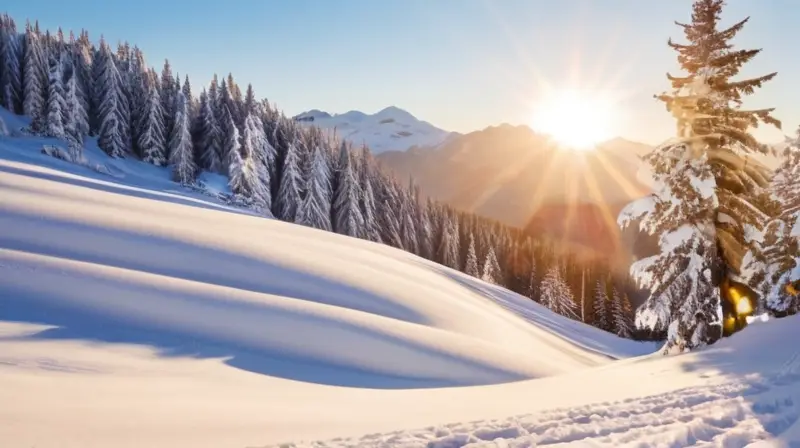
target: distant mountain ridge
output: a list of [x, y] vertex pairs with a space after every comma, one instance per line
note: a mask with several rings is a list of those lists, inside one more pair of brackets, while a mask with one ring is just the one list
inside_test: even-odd
[[425, 121], [420, 120], [410, 113], [395, 106], [389, 106], [372, 115], [357, 111], [351, 111], [340, 114], [331, 114], [327, 112], [315, 109], [304, 112], [293, 117], [295, 121], [308, 126], [312, 125], [331, 132], [335, 132], [342, 138], [356, 145], [366, 144], [374, 155], [389, 151], [404, 151], [414, 147], [421, 148], [430, 148], [437, 147], [451, 138], [460, 134], [441, 129]]
[[599, 144], [595, 150], [583, 152], [560, 149], [546, 136], [536, 133], [528, 127], [503, 124], [452, 138], [435, 149], [385, 152], [377, 156], [380, 163], [401, 179], [414, 178], [423, 193], [461, 209], [477, 213], [526, 230], [534, 234], [546, 234], [561, 241], [573, 251], [605, 256], [624, 255], [623, 238], [616, 224], [617, 214], [625, 204], [650, 192], [647, 179], [640, 175], [641, 157], [653, 148], [648, 145], [618, 138]]

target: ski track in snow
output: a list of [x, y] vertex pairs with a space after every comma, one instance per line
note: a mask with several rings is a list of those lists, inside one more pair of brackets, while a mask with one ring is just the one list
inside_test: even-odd
[[498, 420], [457, 423], [418, 430], [365, 435], [360, 438], [343, 438], [326, 441], [292, 443], [273, 445], [268, 448], [389, 448], [490, 448], [524, 448], [540, 446], [631, 447], [743, 447], [759, 441], [768, 442], [767, 446], [800, 447], [800, 442], [770, 444], [770, 440], [800, 422], [800, 395], [796, 394], [800, 381], [800, 350], [797, 350], [774, 375], [731, 380], [722, 384], [684, 388], [673, 392], [614, 402], [606, 402], [571, 408], [563, 408]]

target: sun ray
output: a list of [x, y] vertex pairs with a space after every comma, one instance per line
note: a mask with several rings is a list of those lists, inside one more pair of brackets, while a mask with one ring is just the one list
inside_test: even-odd
[[[605, 224], [609, 229], [613, 229], [617, 228], [617, 221], [609, 209], [607, 199], [603, 197], [602, 191], [600, 187], [594, 172], [591, 170], [587, 170], [585, 180], [587, 186], [587, 190], [591, 198], [595, 200], [599, 207], [601, 212], [601, 216]], [[611, 242], [613, 246], [613, 253], [618, 254], [621, 248], [621, 243], [618, 238], [612, 238]], [[597, 157], [602, 157], [601, 152], [596, 152], [590, 155]]]
[[617, 183], [630, 198], [638, 198], [642, 193], [642, 189], [637, 187], [631, 182], [610, 162], [606, 158], [602, 151], [597, 151], [596, 154], [598, 162], [603, 166]]

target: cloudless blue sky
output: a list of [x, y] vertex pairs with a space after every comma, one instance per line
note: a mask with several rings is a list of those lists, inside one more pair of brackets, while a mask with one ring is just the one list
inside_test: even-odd
[[[667, 37], [683, 38], [673, 20], [688, 21], [691, 10], [691, 0], [235, 0], [228, 1], [186, 0], [73, 0], [65, 3], [46, 0], [5, 0], [3, 8], [22, 25], [26, 18], [38, 19], [42, 28], [87, 29], [95, 42], [102, 34], [111, 42], [126, 40], [143, 48], [149, 64], [159, 68], [168, 57], [176, 72], [189, 75], [196, 93], [213, 75], [231, 72], [241, 85], [252, 83], [258, 96], [266, 97], [290, 115], [315, 108], [338, 114], [353, 109], [371, 113], [394, 104], [444, 129], [466, 132], [505, 122], [527, 125], [534, 105], [548, 86], [554, 89], [576, 88], [611, 92], [619, 101], [613, 134], [654, 144], [672, 135], [675, 123], [652, 95], [669, 87], [664, 73], [676, 70], [675, 54], [666, 45]], [[755, 95], [747, 107], [775, 106], [788, 135], [800, 124], [800, 63], [796, 43], [800, 41], [800, 9], [796, 0], [730, 0], [723, 18], [726, 24], [750, 15], [751, 20], [734, 42], [743, 47], [765, 49], [742, 75], [760, 75], [778, 70], [778, 77]], [[757, 135], [767, 141], [781, 140], [780, 132], [759, 130]]]

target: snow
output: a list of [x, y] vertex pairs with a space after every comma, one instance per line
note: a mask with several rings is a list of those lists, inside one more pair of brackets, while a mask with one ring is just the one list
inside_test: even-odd
[[438, 128], [429, 123], [418, 119], [406, 111], [396, 107], [391, 106], [371, 115], [358, 111], [352, 111], [341, 114], [332, 115], [318, 110], [312, 110], [298, 115], [294, 118], [304, 125], [313, 126], [332, 132], [358, 146], [366, 144], [374, 154], [390, 151], [404, 151], [414, 147], [427, 148], [437, 147], [455, 134]]
[[[41, 154], [40, 147], [55, 141], [34, 136], [0, 139], [0, 365], [0, 440], [7, 446], [68, 447], [174, 447], [265, 446], [295, 442], [295, 446], [500, 446], [515, 447], [564, 443], [594, 446], [740, 446], [759, 439], [774, 447], [800, 440], [800, 353], [789, 342], [800, 337], [797, 317], [753, 323], [747, 330], [706, 350], [675, 357], [651, 356], [657, 346], [625, 340], [555, 314], [519, 295], [386, 246], [261, 217], [219, 203], [215, 196], [170, 183], [168, 170], [129, 160], [105, 158], [90, 138], [85, 155], [92, 164], [106, 167], [111, 175]], [[202, 176], [208, 189], [225, 190], [214, 177]], [[1, 115], [15, 129], [17, 117]]]

